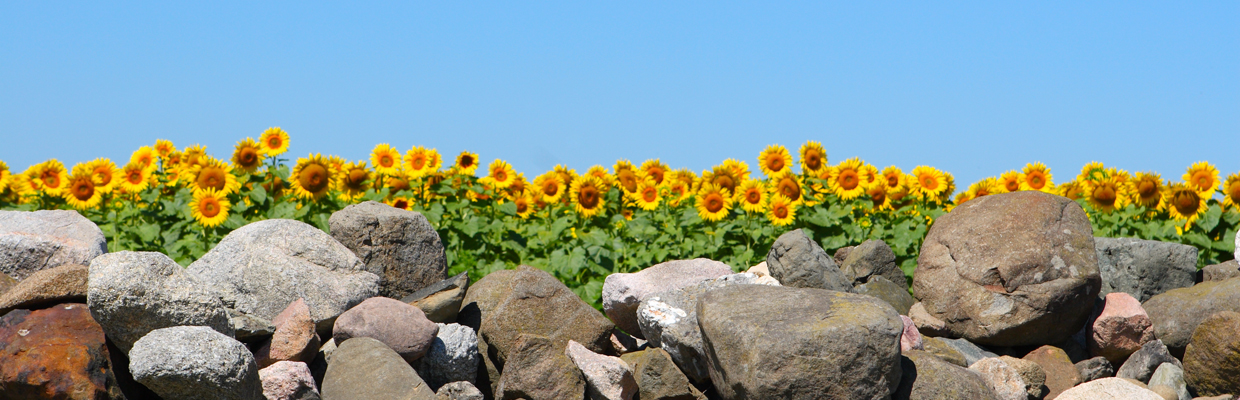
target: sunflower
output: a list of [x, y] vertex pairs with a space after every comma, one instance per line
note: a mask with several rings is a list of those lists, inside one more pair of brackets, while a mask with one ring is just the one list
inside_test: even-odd
[[1104, 178], [1085, 182], [1085, 198], [1094, 209], [1109, 213], [1122, 208], [1126, 205], [1130, 198], [1129, 191], [1129, 185], [1125, 184], [1113, 175]]
[[13, 174], [8, 182], [8, 188], [12, 194], [18, 197], [17, 202], [24, 203], [27, 196], [35, 195], [37, 192], [31, 183], [29, 176], [23, 173], [19, 174]]
[[829, 190], [844, 200], [850, 200], [858, 197], [865, 192], [865, 186], [862, 184], [869, 180], [867, 176], [868, 171], [862, 168], [862, 162], [857, 158], [851, 158], [834, 167], [830, 167], [827, 182]]
[[769, 191], [780, 194], [791, 201], [799, 203], [805, 199], [801, 179], [798, 175], [794, 175], [790, 171], [774, 177], [770, 182], [770, 186]]
[[862, 186], [867, 189], [871, 187], [884, 185], [883, 178], [876, 166], [863, 162], [860, 170], [863, 170], [863, 174], [866, 179], [862, 182]]
[[996, 181], [997, 184], [993, 193], [1009, 193], [1022, 190], [1022, 184], [1024, 180], [1024, 175], [1020, 172], [1014, 170], [1010, 170], [1003, 173]]
[[580, 216], [584, 218], [590, 218], [600, 213], [605, 205], [605, 197], [609, 186], [596, 176], [587, 174], [579, 177], [574, 180], [571, 187], [570, 195], [575, 209]]
[[57, 197], [61, 196], [68, 186], [67, 180], [69, 176], [64, 165], [55, 159], [51, 159], [37, 165], [27, 172], [30, 182], [34, 188], [50, 196]]
[[1027, 163], [1026, 167], [1022, 170], [1020, 185], [1020, 190], [1030, 190], [1041, 191], [1047, 193], [1055, 193], [1055, 186], [1053, 182], [1053, 176], [1050, 172], [1050, 169], [1044, 164], [1039, 161], [1034, 163]]
[[528, 219], [533, 213], [535, 209], [531, 195], [527, 192], [523, 192], [513, 198], [513, 203], [515, 204], [518, 217], [522, 219]]
[[396, 193], [402, 191], [411, 190], [412, 186], [409, 181], [402, 176], [396, 175], [398, 176], [389, 176], [383, 179], [383, 187], [387, 187], [391, 193]]
[[769, 201], [769, 208], [766, 214], [771, 223], [776, 226], [785, 226], [795, 222], [796, 203], [785, 197], [777, 193], [772, 195]]
[[968, 193], [969, 198], [976, 198], [998, 193], [1006, 193], [1003, 183], [993, 177], [988, 177], [971, 185], [968, 190], [963, 193]]
[[731, 209], [732, 205], [732, 198], [731, 194], [718, 184], [709, 182], [704, 182], [699, 190], [697, 194], [695, 207], [698, 211], [699, 216], [704, 220], [711, 221], [717, 221], [722, 219], [727, 216]]
[[524, 173], [516, 172], [511, 185], [503, 190], [507, 198], [514, 199], [530, 189], [528, 180], [525, 178]]
[[[954, 205], [950, 208], [954, 209], [954, 206], [962, 204], [969, 201], [973, 199], [971, 191], [965, 191], [957, 194], [954, 200]], [[951, 212], [950, 209], [945, 211]]]
[[872, 209], [876, 211], [883, 210], [892, 210], [893, 208], [890, 197], [888, 194], [888, 190], [885, 184], [883, 185], [875, 185], [867, 188], [865, 192], [869, 197], [873, 205]]
[[726, 191], [729, 196], [736, 193], [736, 188], [742, 183], [740, 178], [736, 175], [735, 170], [726, 165], [720, 165], [714, 167], [710, 170], [703, 171], [702, 176], [702, 187], [707, 183], [710, 183], [718, 186], [722, 189]]
[[340, 197], [348, 201], [354, 201], [362, 196], [366, 192], [369, 187], [371, 179], [371, 174], [366, 165], [366, 161], [361, 160], [354, 163], [346, 163], [340, 171], [340, 178], [337, 184], [337, 189], [341, 192]]
[[495, 159], [488, 168], [489, 172], [488, 176], [494, 189], [504, 189], [513, 185], [516, 180], [517, 176], [514, 172], [510, 164], [500, 159]]
[[536, 177], [533, 183], [534, 188], [539, 200], [547, 204], [553, 204], [557, 202], [562, 198], [567, 186], [565, 182], [561, 180], [561, 175], [552, 170], [537, 177]]
[[88, 164], [78, 164], [73, 169], [73, 174], [68, 177], [68, 188], [63, 192], [62, 196], [69, 205], [78, 210], [86, 210], [98, 206], [102, 199], [102, 193], [97, 189]]
[[1130, 182], [1132, 199], [1133, 203], [1151, 209], [1160, 209], [1162, 206], [1162, 194], [1164, 187], [1164, 183], [1160, 175], [1155, 172], [1137, 172]]
[[1086, 192], [1086, 186], [1080, 182], [1074, 180], [1056, 186], [1056, 194], [1074, 200], [1085, 198]]
[[[570, 185], [575, 179], [578, 175], [575, 170], [561, 164], [557, 164], [553, 169], [554, 173], [559, 176], [560, 180], [566, 187]], [[561, 198], [567, 200], [567, 197], [563, 197]]]
[[644, 161], [640, 168], [643, 174], [654, 179], [655, 183], [658, 185], [664, 185], [666, 173], [669, 171], [669, 167], [658, 159], [651, 159]]
[[765, 211], [768, 199], [768, 191], [764, 186], [761, 181], [755, 180], [747, 180], [738, 188], [739, 196], [738, 196], [742, 209], [748, 212], [757, 213], [762, 213]]
[[290, 178], [292, 188], [298, 197], [305, 199], [319, 199], [335, 186], [339, 178], [331, 169], [321, 155], [313, 154], [305, 158], [298, 159]]
[[614, 181], [614, 177], [609, 173], [607, 172], [606, 168], [600, 165], [594, 165], [588, 169], [585, 175], [592, 176], [596, 177], [603, 183], [608, 186], [612, 185]]
[[627, 160], [621, 159], [616, 162], [613, 168], [615, 179], [615, 184], [620, 187], [626, 196], [631, 196], [636, 193], [638, 184], [642, 179], [640, 172]]
[[118, 168], [112, 161], [106, 158], [99, 158], [86, 163], [85, 168], [88, 168], [95, 185], [95, 189], [102, 194], [106, 194], [111, 193], [118, 183], [117, 174], [118, 176]]
[[1216, 190], [1220, 183], [1220, 173], [1214, 166], [1207, 162], [1203, 161], [1195, 163], [1188, 168], [1182, 179], [1191, 187], [1198, 191], [1202, 198], [1207, 199], [1211, 198]]
[[409, 179], [419, 179], [435, 172], [441, 167], [442, 159], [438, 152], [434, 149], [430, 149], [420, 146], [416, 146], [407, 151], [403, 159], [403, 164], [406, 175]]
[[1107, 174], [1107, 169], [1102, 162], [1092, 161], [1082, 167], [1081, 173], [1077, 177], [1077, 182], [1084, 182], [1096, 179], [1103, 179]]
[[267, 156], [277, 156], [286, 152], [289, 147], [289, 134], [279, 127], [272, 127], [265, 130], [260, 136], [259, 142], [261, 145], [261, 151]]
[[212, 189], [223, 195], [234, 193], [240, 188], [240, 184], [232, 172], [232, 166], [225, 162], [210, 156], [204, 156], [200, 158], [199, 165], [194, 168], [191, 172], [192, 175], [190, 187], [195, 190], [201, 190]]
[[148, 186], [150, 173], [143, 169], [140, 164], [130, 163], [120, 170], [120, 189], [127, 193], [135, 194], [145, 190]]
[[684, 169], [669, 172], [668, 182], [669, 204], [674, 207], [679, 206], [680, 202], [691, 197], [694, 192], [694, 184], [697, 178], [691, 170]]
[[653, 177], [646, 176], [637, 186], [637, 190], [632, 197], [638, 207], [649, 211], [657, 208], [661, 202], [660, 187], [655, 181]]
[[787, 148], [781, 145], [776, 144], [767, 146], [758, 156], [759, 167], [764, 174], [769, 177], [786, 172], [790, 172], [793, 160]]
[[888, 166], [882, 170], [881, 174], [884, 181], [884, 186], [889, 192], [898, 188], [906, 182], [906, 176], [901, 169], [895, 166]]
[[457, 157], [453, 169], [457, 174], [462, 175], [473, 176], [478, 166], [478, 155], [467, 151], [462, 151]]
[[170, 141], [163, 139], [157, 139], [153, 147], [153, 149], [158, 157], [161, 159], [166, 159], [173, 153], [177, 151], [177, 149], [174, 144]]
[[1222, 204], [1225, 207], [1231, 207], [1240, 210], [1240, 173], [1234, 173], [1227, 176], [1227, 178], [1223, 185], [1224, 198]]
[[732, 159], [730, 158], [723, 161], [722, 165], [732, 171], [733, 175], [736, 180], [736, 184], [738, 185], [744, 181], [750, 179], [750, 173], [748, 165], [743, 161]]
[[181, 157], [180, 162], [178, 167], [183, 171], [190, 171], [201, 164], [201, 159], [206, 156], [205, 147], [197, 144], [187, 147], [184, 151]]
[[0, 191], [3, 191], [7, 187], [12, 180], [12, 174], [7, 164], [0, 160]]
[[931, 200], [935, 199], [947, 190], [947, 180], [945, 174], [936, 168], [928, 166], [917, 166], [912, 172], [911, 187], [913, 194], [923, 199]]
[[209, 228], [217, 226], [223, 223], [228, 217], [229, 210], [231, 205], [225, 194], [216, 191], [211, 189], [205, 190], [195, 190], [193, 194], [193, 199], [189, 206], [193, 217], [203, 226]]
[[811, 176], [817, 176], [827, 165], [828, 160], [827, 155], [821, 143], [814, 141], [808, 141], [800, 147], [800, 164], [802, 169], [802, 173]]
[[1206, 198], [1202, 196], [1195, 184], [1182, 182], [1173, 184], [1166, 188], [1163, 193], [1163, 200], [1166, 204], [1166, 208], [1171, 216], [1178, 220], [1184, 220], [1186, 224], [1190, 224], [1206, 211], [1207, 207], [1207, 203]]
[[401, 157], [398, 151], [386, 143], [382, 143], [375, 146], [371, 153], [370, 160], [376, 172], [383, 175], [397, 175], [400, 171], [401, 165]]
[[237, 142], [231, 160], [234, 167], [247, 173], [255, 173], [265, 157], [260, 146], [251, 138], [245, 138], [244, 140]]
[[402, 196], [396, 196], [385, 202], [387, 204], [395, 208], [406, 210], [411, 210], [412, 206], [410, 199]]
[[955, 185], [954, 175], [948, 172], [944, 172], [944, 176], [946, 183], [946, 189], [934, 200], [941, 202], [945, 202], [950, 199], [951, 195], [955, 193], [956, 189], [956, 183]]
[[142, 146], [131, 155], [130, 162], [140, 165], [145, 169], [149, 171], [153, 171], [158, 167], [156, 154], [152, 148], [148, 146]]

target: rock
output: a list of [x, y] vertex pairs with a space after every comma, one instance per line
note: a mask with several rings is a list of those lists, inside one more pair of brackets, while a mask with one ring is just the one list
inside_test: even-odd
[[463, 272], [455, 276], [430, 285], [400, 300], [421, 309], [432, 322], [443, 323], [452, 323], [456, 321], [469, 285], [469, 277], [467, 272]]
[[[711, 380], [722, 398], [884, 398], [895, 392], [901, 378], [899, 340], [903, 326], [898, 314], [888, 305], [872, 297], [821, 289], [758, 285], [733, 285], [709, 291], [701, 295], [696, 307]], [[802, 371], [816, 371], [808, 375]]]
[[[498, 270], [487, 275], [469, 286], [457, 319], [460, 324], [479, 331], [481, 323], [485, 316], [489, 316], [500, 301], [504, 299], [510, 292], [512, 288], [512, 277], [516, 275], [516, 270]], [[500, 375], [497, 358], [498, 354], [489, 350], [486, 340], [479, 337], [478, 346], [482, 361], [479, 367], [478, 380], [475, 386], [489, 398], [496, 392]]]
[[522, 398], [532, 400], [573, 399], [585, 398], [586, 383], [577, 367], [561, 349], [567, 346], [557, 346], [548, 338], [535, 335], [521, 334], [513, 346], [499, 382], [496, 399], [518, 399]]
[[1183, 367], [1179, 360], [1175, 359], [1169, 352], [1167, 347], [1161, 341], [1156, 339], [1143, 345], [1142, 348], [1132, 354], [1116, 372], [1116, 377], [1122, 378], [1133, 379], [1143, 383], [1147, 383], [1157, 367], [1163, 363], [1172, 363], [1179, 367]]
[[949, 363], [962, 367], [967, 368], [969, 364], [966, 360], [965, 356], [952, 345], [942, 339], [934, 337], [922, 336], [924, 350]]
[[34, 311], [22, 309], [14, 310], [0, 317], [0, 395], [7, 399], [90, 399], [123, 398], [113, 372], [103, 330], [91, 317], [85, 304], [69, 303]]
[[1208, 317], [1196, 328], [1184, 354], [1183, 371], [1187, 378], [1188, 384], [1200, 395], [1208, 396], [1240, 393], [1240, 382], [1237, 378], [1240, 374], [1240, 313], [1224, 311]]
[[854, 287], [870, 282], [871, 278], [880, 276], [897, 285], [907, 293], [908, 285], [906, 276], [900, 268], [895, 263], [896, 258], [894, 252], [886, 243], [880, 240], [867, 240], [847, 253], [847, 257], [839, 266], [846, 278], [850, 280]]
[[63, 210], [42, 210], [33, 212], [11, 211], [0, 211], [0, 271], [19, 281], [37, 271], [68, 264], [87, 265], [95, 258], [107, 252], [106, 240], [102, 232], [95, 224], [75, 211]]
[[4, 294], [12, 288], [16, 286], [18, 283], [18, 281], [0, 271], [0, 295]]
[[1131, 238], [1106, 238], [1100, 237], [1095, 239], [1099, 271], [1102, 277], [1102, 287], [1100, 296], [1115, 292], [1124, 292], [1143, 302], [1155, 295], [1174, 289], [1193, 286], [1195, 282], [1197, 251], [1195, 247], [1183, 244]]
[[1105, 357], [1113, 363], [1120, 363], [1144, 344], [1155, 339], [1154, 328], [1148, 315], [1137, 300], [1126, 292], [1115, 292], [1106, 295], [1105, 304], [1100, 314], [1089, 327], [1088, 344], [1091, 355]]
[[14, 309], [21, 308], [27, 309], [67, 302], [85, 302], [87, 295], [87, 281], [89, 273], [89, 267], [81, 265], [71, 264], [37, 271], [31, 274], [10, 290], [6, 291], [0, 290], [0, 316]]
[[832, 257], [833, 261], [838, 265], [842, 264], [847, 258], [851, 251], [858, 246], [845, 246], [847, 247], [840, 248], [836, 250]]
[[1075, 364], [1076, 367], [1081, 376], [1081, 381], [1086, 382], [1109, 377], [1113, 377], [1115, 373], [1113, 365], [1104, 357], [1096, 357], [1079, 362]]
[[763, 261], [758, 264], [746, 270], [746, 272], [754, 274], [759, 277], [770, 276], [770, 272], [765, 261]]
[[392, 298], [402, 298], [430, 285], [448, 278], [444, 247], [438, 234], [426, 218], [417, 212], [400, 209], [375, 201], [367, 201], [350, 205], [332, 214], [329, 220], [330, 235], [358, 256], [365, 265], [365, 270], [380, 276], [379, 295]]
[[613, 329], [610, 339], [613, 347], [618, 354], [624, 354], [641, 350], [647, 347], [647, 341], [642, 339], [638, 339], [631, 336], [618, 329]]
[[1240, 279], [1233, 278], [1221, 281], [1204, 282], [1188, 288], [1174, 289], [1153, 297], [1142, 304], [1154, 326], [1155, 336], [1161, 340], [1176, 353], [1180, 353], [1187, 345], [1196, 327], [1207, 317], [1221, 311], [1229, 311], [1240, 312]]
[[357, 337], [367, 337], [375, 339], [389, 346], [407, 362], [411, 364], [427, 353], [439, 330], [439, 326], [428, 320], [420, 309], [397, 300], [384, 297], [373, 297], [340, 315], [335, 322], [333, 329], [333, 339], [338, 343], [343, 343], [349, 339]]
[[1024, 400], [1028, 397], [1027, 385], [1020, 373], [1014, 368], [999, 358], [984, 358], [972, 364], [968, 369], [979, 374], [995, 394], [997, 399], [1004, 400]]
[[910, 306], [907, 314], [913, 321], [923, 335], [936, 336], [940, 337], [950, 333], [947, 328], [946, 322], [939, 319], [929, 314], [922, 303], [918, 302]]
[[478, 338], [474, 330], [459, 324], [438, 324], [439, 329], [437, 335], [433, 340], [425, 356], [413, 364], [414, 369], [432, 390], [439, 391], [441, 387], [452, 382], [465, 381], [471, 383], [476, 382], [478, 369], [481, 358], [478, 348]]
[[269, 340], [271, 336], [275, 333], [276, 327], [271, 321], [256, 317], [252, 315], [244, 314], [232, 309], [224, 308], [229, 317], [229, 321], [235, 332], [236, 339], [243, 342], [261, 342]]
[[569, 357], [580, 370], [587, 383], [587, 397], [593, 400], [631, 400], [638, 390], [638, 386], [634, 378], [629, 365], [618, 357], [608, 356], [595, 353], [587, 349], [579, 343], [570, 340], [564, 354]]
[[800, 228], [783, 234], [773, 243], [766, 260], [771, 276], [783, 285], [798, 288], [817, 288], [841, 291], [849, 291], [853, 286], [833, 260], [819, 245], [807, 236]]
[[259, 370], [259, 376], [261, 380], [263, 396], [269, 400], [316, 400], [320, 399], [316, 384], [306, 363], [293, 361], [280, 361]]
[[913, 322], [909, 317], [901, 315], [900, 317], [903, 323], [903, 330], [900, 341], [901, 345], [901, 351], [918, 350], [924, 350], [924, 345], [922, 337]]
[[1149, 389], [1161, 393], [1158, 387], [1165, 387], [1174, 395], [1173, 399], [1184, 400], [1191, 400], [1192, 398], [1187, 388], [1185, 381], [1184, 371], [1180, 368], [1171, 363], [1163, 363], [1156, 369], [1149, 382]]
[[1047, 378], [1045, 372], [1040, 365], [1034, 362], [1008, 356], [1000, 356], [1000, 360], [1015, 369], [1021, 375], [1022, 379], [1025, 383], [1026, 390], [1030, 398], [1041, 399], [1048, 393], [1048, 389], [1045, 383]]
[[949, 336], [966, 338], [980, 344], [999, 346], [1041, 345], [1062, 342], [1080, 329], [1092, 313], [1100, 283], [1091, 224], [1081, 207], [1067, 198], [1034, 191], [1023, 191], [982, 197], [962, 205], [936, 220], [924, 240], [914, 276], [913, 289], [929, 315], [944, 322]]
[[1121, 378], [1103, 378], [1079, 385], [1062, 393], [1056, 400], [1164, 400], [1161, 396], [1154, 392]]
[[251, 223], [229, 233], [211, 250], [188, 267], [188, 272], [198, 276], [228, 307], [242, 313], [270, 321], [288, 305], [299, 298], [304, 298], [319, 331], [327, 331], [340, 313], [377, 294], [379, 277], [365, 270], [365, 265], [347, 248], [322, 231], [310, 225], [294, 220], [271, 219]]
[[638, 386], [638, 398], [645, 400], [705, 400], [706, 396], [696, 388], [676, 365], [666, 351], [658, 348], [651, 348], [643, 350], [625, 354], [620, 357], [632, 368], [632, 373]]
[[520, 266], [512, 277], [509, 291], [482, 320], [479, 334], [496, 353], [500, 364], [504, 363], [508, 354], [514, 347], [520, 335], [527, 334], [546, 337], [555, 345], [557, 353], [562, 353], [569, 340], [574, 340], [594, 352], [606, 353], [610, 347], [610, 333], [615, 326], [559, 281], [544, 271], [527, 266]]
[[1065, 352], [1061, 349], [1053, 346], [1042, 346], [1025, 355], [1024, 360], [1037, 363], [1045, 373], [1046, 399], [1053, 399], [1065, 390], [1082, 383], [1081, 374]]
[[438, 400], [484, 400], [485, 398], [481, 391], [469, 382], [461, 381], [446, 384], [439, 389], [436, 394]]
[[256, 359], [259, 366], [263, 368], [279, 361], [299, 361], [307, 363], [311, 362], [321, 346], [320, 339], [315, 331], [315, 326], [308, 307], [301, 298], [289, 305], [286, 309], [276, 316], [273, 322], [276, 328], [270, 342], [256, 353]]
[[1236, 277], [1240, 277], [1240, 262], [1234, 259], [1217, 264], [1207, 266], [1202, 269], [1204, 281], [1220, 281]]
[[947, 362], [924, 351], [914, 350], [903, 353], [902, 366], [903, 370], [900, 385], [893, 398], [899, 400], [927, 400], [950, 399], [990, 400], [998, 399], [994, 392], [980, 375], [969, 370]]
[[980, 360], [986, 358], [996, 358], [1000, 356], [992, 352], [988, 351], [965, 339], [955, 339], [939, 338], [942, 342], [952, 347], [964, 357], [966, 364], [970, 366]]
[[108, 338], [127, 354], [136, 341], [156, 329], [180, 326], [207, 326], [231, 338], [235, 334], [228, 316], [219, 299], [206, 289], [199, 279], [162, 253], [122, 251], [103, 255], [94, 259], [89, 269], [87, 302], [93, 317], [102, 327]]
[[916, 301], [907, 291], [907, 287], [891, 282], [884, 276], [874, 276], [866, 283], [860, 284], [852, 290], [855, 293], [873, 296], [889, 304], [893, 307], [902, 315], [907, 315]]
[[321, 393], [324, 400], [364, 400], [411, 399], [435, 399], [435, 394], [404, 359], [387, 345], [377, 340], [367, 337], [355, 337], [341, 343], [335, 351], [327, 369], [322, 385]]
[[254, 358], [245, 346], [231, 337], [205, 326], [177, 326], [153, 330], [137, 341], [129, 353], [130, 361], [129, 368], [136, 380], [165, 399], [263, 399], [262, 384]]
[[733, 270], [727, 264], [703, 258], [688, 260], [674, 260], [655, 265], [634, 273], [616, 273], [607, 276], [603, 286], [602, 298], [603, 308], [606, 314], [616, 326], [631, 335], [644, 339], [636, 318], [637, 308], [642, 301], [655, 294], [671, 290], [683, 288], [703, 281], [731, 274]]

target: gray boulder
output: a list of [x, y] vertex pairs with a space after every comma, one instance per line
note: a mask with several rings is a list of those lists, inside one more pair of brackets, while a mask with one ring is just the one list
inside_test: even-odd
[[908, 292], [906, 284], [902, 286], [889, 280], [884, 276], [880, 275], [871, 277], [868, 282], [860, 284], [851, 291], [855, 293], [872, 296], [880, 299], [889, 304], [894, 308], [902, 315], [908, 315], [912, 306], [917, 302]]
[[964, 357], [966, 365], [971, 365], [984, 358], [996, 358], [1000, 356], [995, 353], [990, 352], [963, 338], [959, 339], [937, 338], [960, 353]]
[[1087, 382], [1095, 380], [1115, 376], [1115, 371], [1113, 366], [1105, 357], [1100, 356], [1084, 360], [1075, 364], [1076, 369], [1081, 376], [1081, 382]]
[[759, 285], [734, 285], [706, 292], [698, 301], [698, 317], [711, 379], [720, 396], [725, 399], [752, 398], [806, 399], [813, 398], [885, 398], [894, 393], [900, 381], [900, 339], [904, 323], [892, 307], [872, 297], [830, 290]]
[[890, 247], [884, 242], [880, 240], [868, 240], [846, 252], [846, 258], [839, 264], [839, 268], [855, 287], [869, 282], [871, 278], [881, 276], [905, 290], [909, 289], [906, 277], [902, 270], [895, 264], [896, 256]]
[[478, 348], [478, 339], [476, 334], [471, 328], [458, 324], [438, 324], [439, 328], [437, 335], [426, 354], [412, 365], [418, 374], [429, 386], [433, 390], [439, 391], [444, 385], [453, 382], [464, 381], [472, 384], [477, 381], [478, 368], [481, 358]]
[[560, 399], [583, 399], [586, 391], [586, 382], [577, 366], [564, 352], [566, 345], [555, 345], [550, 338], [536, 335], [522, 334], [518, 338], [512, 348], [502, 375], [499, 381], [495, 398], [508, 399], [549, 400]]
[[437, 400], [483, 400], [486, 398], [479, 389], [469, 382], [459, 381], [447, 384], [443, 386], [436, 392]]
[[785, 286], [800, 288], [817, 288], [841, 291], [849, 291], [852, 287], [851, 282], [838, 267], [832, 257], [800, 229], [782, 234], [773, 244], [765, 260], [772, 277]]
[[569, 340], [576, 341], [592, 351], [606, 354], [610, 346], [610, 335], [614, 325], [558, 280], [546, 272], [529, 266], [520, 266], [511, 277], [511, 285], [505, 296], [495, 304], [494, 310], [486, 314], [481, 322], [479, 334], [488, 345], [488, 351], [495, 351], [500, 366], [504, 363], [521, 335], [525, 334], [546, 337], [556, 346], [556, 353], [562, 353]]
[[197, 276], [223, 301], [226, 307], [269, 321], [300, 297], [304, 299], [319, 330], [327, 330], [340, 313], [377, 294], [379, 277], [365, 270], [365, 265], [347, 248], [322, 231], [299, 221], [274, 219], [255, 222], [233, 231], [210, 251], [189, 266], [188, 271]]
[[36, 271], [68, 264], [88, 265], [92, 259], [107, 252], [106, 240], [101, 230], [92, 222], [75, 211], [65, 210], [42, 210], [33, 212], [11, 211], [0, 211], [0, 271], [20, 281]]
[[401, 299], [401, 301], [419, 308], [424, 312], [429, 320], [439, 323], [451, 323], [456, 321], [469, 285], [469, 277], [467, 272], [462, 272], [456, 276], [437, 282]]
[[1103, 378], [1078, 385], [1060, 394], [1057, 400], [1166, 400], [1158, 394], [1130, 381], [1119, 378]]
[[389, 347], [375, 339], [364, 337], [358, 337], [344, 341], [334, 352], [326, 370], [321, 389], [321, 397], [325, 400], [385, 400], [392, 399], [431, 400], [437, 398], [435, 394], [404, 359]]
[[1172, 356], [1161, 340], [1154, 340], [1143, 345], [1141, 349], [1133, 353], [1128, 358], [1116, 372], [1116, 377], [1136, 380], [1146, 384], [1160, 364], [1167, 363], [1172, 363], [1183, 370], [1183, 366], [1179, 360]]
[[264, 399], [258, 366], [248, 349], [241, 343], [208, 327], [198, 326], [178, 326], [154, 330], [136, 342], [129, 354], [129, 368], [135, 380], [166, 399], [209, 400], [225, 399], [254, 400]]
[[969, 370], [947, 362], [927, 352], [914, 350], [902, 353], [902, 374], [899, 387], [892, 397], [897, 400], [927, 400], [950, 399], [990, 400], [998, 400], [994, 392], [980, 375]]
[[1236, 277], [1240, 277], [1240, 261], [1233, 259], [1217, 264], [1207, 266], [1202, 269], [1203, 277], [1203, 281], [1220, 281]]
[[1148, 386], [1150, 390], [1160, 393], [1167, 392], [1174, 393], [1177, 400], [1192, 400], [1186, 384], [1183, 370], [1172, 363], [1162, 363], [1155, 371], [1151, 377]]
[[219, 299], [206, 289], [200, 280], [162, 253], [125, 251], [101, 256], [93, 260], [89, 269], [87, 303], [93, 317], [104, 328], [105, 335], [127, 354], [137, 341], [155, 329], [179, 326], [207, 326], [230, 338], [235, 334], [228, 315]]
[[623, 354], [620, 358], [630, 366], [639, 389], [637, 398], [645, 400], [705, 400], [706, 396], [697, 389], [677, 366], [667, 352], [658, 348], [649, 348], [644, 350]]
[[639, 304], [648, 297], [658, 293], [681, 288], [732, 273], [731, 267], [724, 263], [708, 259], [699, 258], [690, 260], [674, 260], [658, 264], [634, 273], [617, 273], [609, 275], [605, 278], [602, 295], [603, 308], [608, 317], [621, 329], [633, 336], [645, 339], [638, 324], [636, 315]]
[[1176, 353], [1182, 352], [1188, 344], [1194, 331], [1201, 322], [1213, 314], [1223, 311], [1240, 312], [1240, 277], [1225, 280], [1205, 282], [1190, 287], [1171, 290], [1153, 297], [1142, 304], [1154, 326], [1155, 336], [1163, 342]]
[[60, 266], [37, 271], [6, 292], [0, 291], [0, 316], [16, 308], [28, 308], [71, 302], [84, 302], [87, 296], [89, 267], [74, 264]]
[[1124, 292], [1143, 302], [1155, 295], [1174, 289], [1192, 286], [1195, 282], [1197, 255], [1197, 249], [1192, 246], [1175, 243], [1129, 238], [1112, 238], [1096, 237], [1095, 242], [1099, 270], [1102, 280], [1101, 296], [1114, 292]]
[[380, 276], [379, 295], [399, 299], [448, 277], [444, 249], [439, 235], [425, 217], [416, 212], [400, 209], [379, 202], [367, 201], [349, 206], [332, 214], [329, 220], [331, 236], [357, 255], [365, 265], [365, 270]]

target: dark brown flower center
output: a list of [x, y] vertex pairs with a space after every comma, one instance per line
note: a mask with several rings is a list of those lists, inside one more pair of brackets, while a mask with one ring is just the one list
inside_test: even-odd
[[303, 188], [309, 192], [317, 194], [326, 190], [330, 182], [329, 173], [326, 167], [320, 164], [314, 163], [308, 165], [301, 170], [298, 181]]
[[591, 210], [597, 207], [599, 202], [599, 194], [597, 189], [593, 185], [583, 186], [579, 191], [578, 200], [580, 205], [587, 210]]
[[723, 209], [724, 205], [724, 201], [722, 197], [719, 193], [711, 193], [706, 195], [704, 203], [706, 208], [708, 212], [713, 213], [718, 212]]

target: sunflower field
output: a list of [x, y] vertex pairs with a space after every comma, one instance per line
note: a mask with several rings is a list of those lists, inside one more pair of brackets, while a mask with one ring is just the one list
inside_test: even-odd
[[1231, 259], [1240, 212], [1240, 172], [1223, 177], [1207, 161], [1194, 164], [1174, 183], [1153, 172], [1131, 172], [1097, 163], [1086, 164], [1077, 175], [1057, 185], [1048, 166], [1037, 162], [958, 188], [951, 174], [929, 166], [879, 168], [854, 157], [832, 165], [819, 142], [806, 142], [794, 154], [782, 145], [769, 146], [758, 154], [754, 170], [746, 161], [729, 159], [703, 172], [672, 168], [656, 159], [637, 164], [624, 160], [579, 172], [560, 165], [531, 179], [501, 159], [481, 167], [478, 155], [465, 150], [448, 161], [437, 150], [415, 146], [403, 152], [387, 144], [377, 144], [368, 160], [351, 161], [315, 153], [294, 160], [286, 157], [290, 136], [277, 127], [238, 142], [227, 159], [215, 158], [199, 145], [179, 148], [165, 139], [137, 149], [123, 166], [103, 158], [68, 167], [53, 158], [16, 173], [0, 160], [0, 210], [75, 209], [101, 227], [111, 250], [159, 251], [188, 266], [232, 230], [254, 221], [275, 218], [296, 219], [327, 230], [330, 214], [350, 204], [371, 200], [424, 214], [441, 235], [452, 274], [468, 271], [474, 281], [490, 272], [523, 264], [546, 269], [597, 308], [604, 278], [611, 273], [636, 271], [663, 261], [701, 257], [722, 261], [740, 270], [763, 261], [772, 242], [785, 231], [803, 229], [829, 251], [875, 238], [889, 243], [906, 275], [912, 277], [920, 245], [932, 222], [955, 206], [980, 196], [1032, 189], [1073, 198], [1089, 213], [1096, 236], [1135, 237], [1188, 244], [1199, 248], [1199, 267]]

